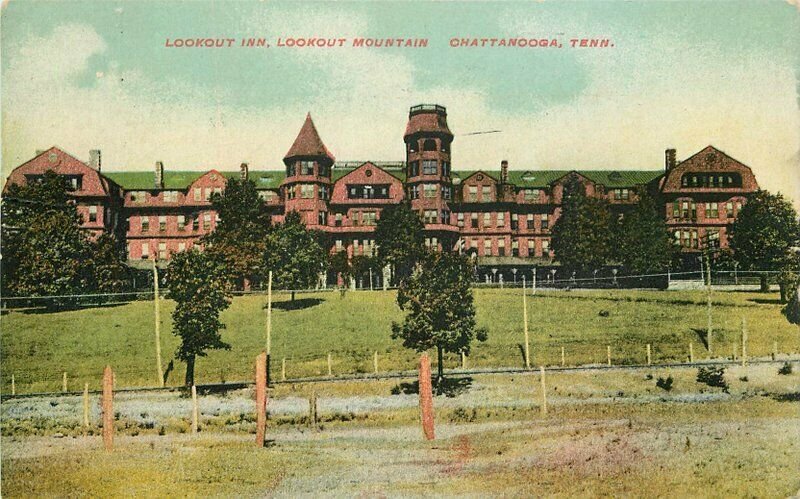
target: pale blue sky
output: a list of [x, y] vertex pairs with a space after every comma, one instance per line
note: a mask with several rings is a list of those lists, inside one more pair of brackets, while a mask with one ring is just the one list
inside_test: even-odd
[[[3, 173], [31, 156], [35, 149], [57, 144], [85, 159], [89, 148], [101, 148], [106, 169], [149, 169], [157, 159], [174, 168], [233, 168], [244, 160], [259, 168], [276, 168], [309, 110], [329, 148], [341, 159], [402, 159], [402, 133], [409, 104], [435, 101], [447, 106], [455, 134], [500, 128], [500, 134], [456, 137], [454, 163], [463, 168], [494, 168], [504, 158], [515, 168], [660, 168], [665, 147], [677, 147], [679, 160], [711, 143], [754, 167], [763, 184], [798, 198], [798, 151], [800, 147], [797, 88], [800, 11], [788, 2], [472, 2], [367, 2], [349, 3], [93, 1], [54, 2], [10, 0], [2, 14]], [[310, 36], [418, 37], [430, 39], [428, 49], [165, 49], [166, 38], [265, 36], [272, 44], [279, 37]], [[615, 46], [608, 49], [450, 49], [450, 37], [509, 37], [518, 35], [557, 38], [565, 44], [573, 37], [611, 38]]]

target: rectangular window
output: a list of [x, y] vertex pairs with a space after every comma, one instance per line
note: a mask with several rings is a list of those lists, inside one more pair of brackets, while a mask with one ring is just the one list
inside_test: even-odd
[[549, 215], [547, 214], [542, 214], [541, 217], [541, 230], [548, 230], [549, 228]]
[[409, 175], [410, 177], [414, 177], [419, 175], [419, 162], [417, 161], [411, 161], [409, 165], [409, 171], [410, 169]]
[[314, 196], [314, 184], [300, 184], [300, 194], [301, 198], [306, 199], [312, 199]]
[[457, 226], [463, 228], [464, 226], [464, 213], [462, 212], [458, 213], [457, 214]]
[[681, 213], [680, 201], [674, 201], [673, 203], [672, 212], [673, 218], [679, 218]]
[[734, 216], [733, 207], [733, 203], [731, 202], [727, 202], [726, 205], [726, 217], [729, 218], [733, 218]]
[[329, 199], [329, 187], [327, 186], [318, 186], [318, 190], [319, 198], [323, 200], [325, 200]]
[[338, 238], [335, 242], [335, 248], [336, 252], [340, 252], [344, 249], [343, 244], [343, 240], [339, 239]]
[[519, 226], [519, 218], [517, 214], [512, 214], [511, 217], [511, 230], [518, 230]]
[[149, 258], [149, 243], [145, 242], [141, 244], [141, 259], [145, 259]]
[[705, 213], [706, 218], [719, 218], [718, 202], [711, 202], [705, 204], [706, 214]]
[[130, 197], [132, 202], [138, 203], [141, 202], [145, 202], [147, 199], [147, 193], [144, 191], [132, 191]]
[[477, 200], [477, 194], [478, 190], [477, 186], [471, 185], [469, 186], [468, 187], [468, 198], [467, 200], [471, 202], [476, 202]]
[[534, 230], [535, 228], [534, 215], [532, 214], [528, 214], [526, 220], [526, 228], [529, 230]]
[[328, 176], [328, 169], [327, 165], [323, 164], [318, 164], [318, 175], [321, 176]]
[[498, 256], [505, 256], [505, 240], [504, 238], [500, 238], [499, 240], [498, 238]]
[[442, 175], [446, 177], [450, 175], [450, 163], [446, 161], [442, 161]]
[[287, 177], [289, 177], [294, 176], [296, 171], [296, 167], [295, 163], [291, 163], [287, 165], [286, 170]]
[[206, 213], [203, 217], [203, 229], [207, 231], [210, 230], [211, 226], [211, 215], [210, 213]]
[[167, 259], [167, 244], [164, 242], [159, 242], [158, 247], [159, 260], [163, 260]]
[[476, 213], [472, 213], [471, 216], [471, 228], [476, 229], [478, 228], [478, 214]]
[[491, 225], [491, 213], [487, 212], [486, 211], [483, 215], [483, 226], [484, 228], [492, 226]]
[[542, 241], [542, 250], [543, 256], [548, 256], [549, 254], [549, 249], [550, 241], [546, 239], [545, 239], [543, 240]]
[[179, 242], [178, 245], [178, 251], [181, 252], [185, 251], [186, 249], [186, 243], [183, 242]]
[[183, 215], [178, 215], [177, 218], [177, 227], [179, 231], [184, 231], [185, 229], [185, 216]]
[[89, 206], [89, 222], [92, 223], [97, 222], [97, 206]]
[[492, 240], [489, 238], [485, 238], [483, 242], [484, 244], [484, 256], [488, 256], [492, 255]]
[[321, 212], [318, 212], [318, 225], [327, 225], [327, 212], [323, 211], [319, 211]]
[[435, 198], [436, 196], [437, 187], [436, 184], [423, 184], [423, 190], [425, 199], [426, 198]]
[[513, 240], [512, 243], [512, 256], [514, 257], [518, 257], [520, 256], [519, 251], [519, 241], [517, 240]]
[[488, 202], [492, 201], [491, 196], [491, 186], [485, 185], [484, 184], [481, 189], [482, 202]]
[[353, 242], [353, 254], [357, 254], [359, 250], [359, 241], [358, 239], [354, 239]]
[[528, 257], [532, 257], [536, 256], [536, 250], [535, 239], [528, 239], [527, 242], [527, 253]]
[[159, 232], [165, 232], [166, 230], [166, 216], [159, 216]]
[[178, 191], [164, 191], [163, 193], [164, 201], [167, 202], [177, 202], [178, 198]]
[[300, 175], [313, 175], [314, 162], [312, 161], [301, 161], [299, 162], [300, 166]]
[[427, 224], [434, 224], [438, 223], [438, 211], [436, 210], [425, 210], [424, 213], [424, 222]]
[[376, 218], [377, 220], [376, 212], [372, 211], [366, 211], [362, 213], [362, 224], [366, 226], [372, 226], [376, 225]]
[[149, 232], [149, 217], [147, 216], [142, 216], [141, 219], [141, 232]]
[[505, 225], [505, 214], [504, 212], [500, 212], [496, 214], [496, 226], [499, 227], [504, 227]]
[[286, 198], [290, 200], [295, 198], [296, 194], [295, 185], [286, 187]]
[[192, 222], [192, 230], [196, 232], [197, 231], [199, 230], [199, 218], [195, 215], [193, 215]]
[[538, 201], [540, 194], [540, 193], [539, 189], [525, 189], [523, 192], [525, 202], [526, 201]]
[[422, 163], [423, 175], [437, 175], [437, 160], [423, 160]]
[[202, 189], [198, 187], [196, 187], [193, 189], [194, 197], [194, 201], [201, 201], [202, 199]]
[[630, 194], [629, 189], [614, 189], [613, 192], [613, 196], [615, 200], [628, 200], [630, 196]]
[[442, 194], [442, 198], [446, 200], [451, 200], [451, 195], [452, 191], [450, 186], [442, 186], [441, 188]]
[[340, 213], [336, 213], [335, 216], [335, 226], [340, 227], [342, 224], [343, 215]]

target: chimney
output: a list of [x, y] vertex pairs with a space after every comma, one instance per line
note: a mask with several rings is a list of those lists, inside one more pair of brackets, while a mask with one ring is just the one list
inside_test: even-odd
[[665, 149], [665, 170], [668, 172], [676, 166], [676, 149]]
[[502, 160], [501, 162], [501, 166], [500, 183], [504, 184], [508, 182], [508, 161], [506, 160]]
[[248, 163], [244, 162], [240, 164], [240, 177], [242, 181], [247, 181], [249, 177], [249, 174]]
[[97, 149], [89, 150], [89, 166], [97, 171], [101, 171], [101, 151]]
[[159, 189], [164, 189], [164, 167], [163, 162], [157, 161], [155, 164], [155, 187]]

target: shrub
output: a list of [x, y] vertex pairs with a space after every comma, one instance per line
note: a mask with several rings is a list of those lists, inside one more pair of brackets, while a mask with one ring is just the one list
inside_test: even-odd
[[666, 391], [672, 391], [674, 379], [671, 375], [666, 378], [659, 377], [656, 383], [656, 386]]
[[778, 371], [779, 376], [780, 375], [788, 375], [792, 374], [793, 370], [792, 366], [789, 362], [785, 362]]
[[728, 385], [724, 378], [725, 368], [701, 367], [698, 370], [697, 381], [712, 387], [719, 387], [723, 389], [723, 391], [727, 393], [728, 389]]

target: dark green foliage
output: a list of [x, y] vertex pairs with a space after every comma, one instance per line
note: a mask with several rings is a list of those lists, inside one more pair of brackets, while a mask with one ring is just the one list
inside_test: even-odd
[[666, 391], [671, 391], [673, 384], [674, 380], [672, 376], [668, 376], [667, 378], [660, 377], [657, 379], [656, 386]]
[[260, 198], [254, 182], [231, 177], [227, 182], [223, 194], [213, 194], [210, 202], [220, 217], [220, 221], [213, 232], [204, 237], [204, 242], [208, 253], [223, 262], [230, 276], [234, 281], [243, 283], [263, 278], [263, 255], [266, 248], [266, 243], [271, 224], [271, 218], [264, 203]]
[[342, 292], [346, 291], [353, 273], [353, 270], [346, 251], [339, 251], [331, 256], [329, 259], [329, 270], [337, 274], [342, 281]]
[[725, 368], [701, 367], [698, 370], [697, 381], [712, 387], [718, 387], [723, 388], [723, 391], [728, 392], [728, 385], [724, 378]]
[[433, 253], [422, 259], [418, 267], [401, 285], [398, 291], [397, 302], [400, 308], [408, 312], [402, 324], [392, 323], [392, 337], [402, 339], [404, 347], [420, 352], [433, 348], [437, 348], [440, 386], [443, 375], [442, 357], [444, 352], [469, 354], [471, 341], [476, 338], [480, 341], [485, 341], [487, 337], [486, 329], [476, 327], [475, 312], [471, 283], [473, 272], [472, 265], [467, 257], [449, 253]]
[[562, 211], [552, 230], [552, 245], [556, 258], [568, 272], [588, 273], [607, 264], [611, 255], [612, 237], [610, 212], [606, 201], [587, 196], [584, 187], [576, 176], [572, 176], [565, 182], [562, 200]]
[[104, 293], [118, 293], [130, 288], [132, 276], [130, 268], [123, 263], [124, 255], [124, 248], [113, 234], [103, 233], [91, 245], [91, 265], [93, 273], [93, 280], [95, 289]]
[[175, 254], [169, 266], [167, 277], [170, 298], [176, 300], [176, 307], [172, 314], [173, 324], [173, 333], [182, 338], [175, 357], [187, 363], [187, 368], [185, 381], [187, 386], [194, 384], [194, 366], [196, 356], [206, 356], [209, 349], [230, 349], [230, 345], [222, 341], [220, 331], [226, 326], [219, 320], [220, 313], [229, 307], [231, 287], [224, 268], [222, 264], [205, 253], [195, 250]]
[[4, 195], [2, 210], [3, 291], [15, 295], [32, 296], [59, 295], [85, 293], [92, 283], [92, 270], [90, 264], [90, 244], [86, 234], [80, 227], [82, 220], [70, 198], [64, 179], [51, 171], [47, 171], [40, 181], [22, 185], [10, 185]]
[[373, 278], [382, 270], [377, 257], [372, 257], [364, 255], [357, 255], [352, 257], [350, 263], [353, 277], [358, 281], [361, 280], [362, 286], [368, 288], [370, 280], [370, 270], [372, 273]]
[[793, 370], [792, 366], [789, 362], [785, 362], [778, 371], [779, 376], [780, 375], [788, 375], [792, 374]]
[[800, 241], [800, 226], [797, 219], [797, 214], [790, 203], [780, 194], [774, 195], [762, 189], [751, 197], [739, 213], [732, 227], [730, 245], [742, 270], [778, 270], [784, 266], [789, 255], [789, 249]]
[[289, 212], [285, 217], [284, 222], [276, 226], [268, 235], [266, 249], [264, 255], [264, 265], [265, 271], [272, 271], [275, 285], [280, 289], [292, 290], [292, 301], [294, 298], [294, 290], [311, 288], [317, 284], [320, 272], [325, 270], [327, 262], [327, 255], [319, 243], [317, 235], [306, 228], [298, 212]]
[[378, 252], [378, 259], [380, 266], [391, 265], [394, 270], [393, 284], [396, 284], [410, 275], [416, 263], [425, 252], [423, 231], [424, 225], [418, 214], [412, 210], [408, 203], [402, 203], [398, 205], [388, 206], [382, 210], [374, 234]]
[[625, 216], [618, 227], [617, 243], [618, 249], [616, 256], [629, 274], [646, 274], [656, 272], [666, 271], [673, 260], [676, 248], [671, 239], [663, 217], [659, 213], [654, 199], [644, 190], [640, 195], [640, 200], [633, 211]]

